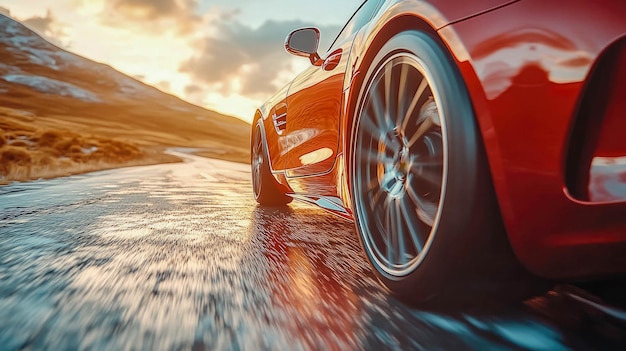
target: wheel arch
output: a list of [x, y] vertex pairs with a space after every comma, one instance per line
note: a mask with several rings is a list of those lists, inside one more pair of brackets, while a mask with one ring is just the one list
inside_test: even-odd
[[251, 133], [253, 132], [255, 127], [259, 120], [263, 118], [263, 116], [260, 110], [258, 108], [255, 112], [254, 116], [251, 123]]
[[[266, 126], [263, 121], [267, 118], [266, 117], [261, 110], [263, 107], [261, 109], [257, 109], [254, 116], [251, 124], [250, 139], [250, 146], [252, 150], [253, 144], [253, 138], [252, 138], [256, 125], [259, 124], [260, 125], [261, 135], [262, 141], [266, 150], [270, 150], [269, 149]], [[290, 193], [294, 191], [290, 186], [285, 175], [283, 171], [276, 171], [271, 168], [271, 156], [269, 152], [267, 152], [266, 155], [270, 163], [270, 170], [272, 175], [278, 184], [277, 185], [286, 193]], [[252, 164], [252, 152], [250, 152], [251, 162]]]
[[[261, 128], [261, 134], [264, 145], [267, 151], [268, 147], [267, 132], [265, 124], [265, 123], [262, 122], [266, 119], [266, 116], [262, 113], [260, 109], [257, 109], [251, 124], [251, 129], [250, 140], [252, 144], [252, 136], [254, 132], [254, 130], [257, 124], [260, 124]], [[270, 161], [270, 168], [271, 166], [271, 154], [270, 156], [268, 152], [267, 156]], [[261, 121], [260, 123], [258, 122]]]
[[[489, 132], [493, 125], [491, 114], [487, 113], [487, 109], [480, 107], [486, 103], [483, 89], [474, 67], [468, 51], [452, 27], [446, 24], [440, 25], [426, 16], [413, 12], [407, 12], [396, 15], [384, 23], [374, 23], [372, 28], [380, 27], [363, 40], [361, 47], [357, 49], [357, 55], [362, 58], [357, 68], [357, 72], [349, 86], [349, 93], [347, 97], [343, 124], [344, 138], [342, 148], [345, 170], [345, 178], [350, 180], [350, 173], [352, 168], [351, 157], [359, 96], [365, 82], [365, 73], [369, 68], [378, 52], [388, 40], [398, 33], [409, 30], [415, 30], [428, 33], [447, 54], [463, 79], [473, 109], [481, 143], [484, 149], [499, 210], [502, 216], [507, 216], [507, 211], [501, 207], [505, 202], [500, 201], [502, 197], [506, 198], [504, 180], [501, 176], [503, 172], [501, 164], [501, 153], [498, 147], [497, 136]], [[351, 193], [352, 187], [346, 179], [346, 187]], [[476, 113], [477, 109], [476, 103], [479, 109], [482, 113]], [[352, 210], [352, 204], [346, 201]], [[344, 200], [349, 200], [349, 195]]]
[[[446, 85], [454, 95], [442, 94], [448, 96], [445, 106], [465, 106], [452, 109], [450, 116], [458, 115], [467, 117], [457, 120], [463, 122], [456, 130], [455, 137], [466, 127], [472, 127], [471, 137], [450, 139], [462, 141], [456, 145], [455, 155], [464, 155], [459, 150], [460, 145], [472, 145], [471, 150], [473, 156], [467, 158], [478, 162], [475, 167], [467, 163], [463, 157], [456, 157], [455, 175], [463, 175], [462, 168], [482, 171], [470, 172], [473, 180], [478, 180], [470, 184], [478, 185], [468, 189], [479, 189], [469, 194], [458, 189], [468, 188], [460, 181], [453, 182], [456, 196], [449, 202], [458, 204], [467, 198], [472, 200], [470, 207], [474, 211], [469, 217], [460, 219], [459, 223], [469, 223], [469, 226], [453, 224], [447, 226], [443, 233], [489, 233], [483, 235], [471, 235], [477, 248], [488, 248], [498, 255], [496, 261], [507, 262], [507, 271], [501, 276], [508, 276], [508, 269], [524, 277], [526, 273], [515, 258], [498, 216], [494, 216], [499, 210], [497, 199], [493, 194], [494, 184], [485, 150], [484, 133], [477, 117], [470, 117], [468, 113], [475, 112], [472, 96], [459, 63], [458, 58], [438, 32], [423, 19], [415, 16], [401, 16], [383, 26], [372, 35], [375, 40], [366, 45], [359, 68], [363, 73], [351, 82], [346, 121], [344, 152], [348, 180], [350, 189], [351, 200], [355, 205], [350, 205], [358, 222], [359, 218], [356, 204], [361, 203], [357, 195], [364, 193], [354, 184], [359, 184], [359, 173], [355, 173], [355, 165], [352, 154], [360, 147], [354, 144], [360, 140], [355, 130], [358, 124], [358, 116], [365, 90], [379, 63], [385, 62], [386, 58], [406, 48], [421, 47], [419, 42], [411, 41], [411, 36], [419, 36], [427, 47], [434, 50], [424, 50], [424, 57], [430, 58], [429, 65], [444, 73], [436, 76], [433, 81], [459, 81], [460, 85], [452, 84]], [[477, 270], [491, 266], [487, 259], [474, 260]], [[475, 194], [490, 194], [484, 200]], [[494, 277], [504, 271], [494, 268]], [[464, 213], [464, 211], [449, 210], [448, 214], [453, 213]], [[401, 283], [393, 283], [395, 288], [403, 288]], [[448, 238], [457, 238], [458, 234], [448, 234]], [[454, 253], [463, 252], [464, 248], [456, 248]], [[419, 55], [419, 50], [406, 50]], [[456, 267], [451, 267], [450, 272], [454, 272]], [[398, 32], [403, 34], [395, 39]], [[455, 104], [460, 100], [464, 104]], [[424, 299], [431, 298], [423, 294]], [[472, 258], [464, 257], [469, 262]], [[446, 65], [440, 66], [437, 61]], [[478, 207], [478, 203], [485, 204]], [[453, 240], [447, 242], [460, 242]]]
[[[350, 177], [349, 173], [352, 167], [350, 159], [354, 137], [354, 130], [356, 119], [357, 106], [360, 93], [365, 83], [365, 73], [370, 67], [379, 50], [384, 46], [387, 41], [397, 34], [407, 30], [417, 30], [427, 33], [437, 40], [438, 44], [444, 49], [449, 52], [435, 29], [435, 24], [426, 18], [414, 13], [400, 13], [383, 23], [375, 23], [371, 25], [374, 27], [380, 27], [380, 29], [372, 32], [368, 37], [364, 39], [359, 48], [356, 48], [356, 55], [361, 58], [355, 70], [352, 74], [353, 78], [349, 86], [349, 92], [346, 101], [344, 118], [342, 127], [344, 138], [342, 148], [346, 172], [346, 179]], [[351, 184], [347, 187], [351, 189]]]
[[[251, 123], [250, 136], [250, 146], [252, 149], [254, 140], [253, 139], [254, 131], [259, 121], [263, 119], [263, 115], [259, 108], [255, 112], [254, 116]], [[267, 143], [265, 135], [266, 132], [262, 122], [261, 126], [262, 124], [261, 131], [263, 142], [267, 148]], [[251, 162], [252, 160], [252, 152], [251, 154]]]

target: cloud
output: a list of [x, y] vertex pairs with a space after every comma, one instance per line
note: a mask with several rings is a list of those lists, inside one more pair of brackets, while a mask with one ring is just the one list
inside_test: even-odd
[[43, 35], [50, 39], [57, 44], [64, 46], [62, 42], [63, 39], [66, 35], [63, 29], [63, 25], [58, 22], [54, 16], [50, 9], [48, 9], [45, 16], [34, 16], [21, 21], [30, 28]]
[[36, 30], [41, 33], [51, 32], [55, 20], [50, 10], [48, 9], [45, 17], [38, 16], [30, 17], [22, 22], [27, 25], [31, 28]]
[[198, 6], [198, 0], [111, 0], [106, 2], [101, 18], [101, 22], [106, 25], [117, 27], [120, 25], [129, 26], [133, 25], [142, 29], [148, 29], [156, 34], [160, 31], [175, 28], [179, 34], [187, 34], [194, 30], [201, 21], [201, 17], [195, 13]]
[[[220, 89], [224, 94], [239, 93], [250, 97], [263, 96], [273, 92], [279, 87], [276, 81], [283, 72], [293, 70], [293, 57], [284, 51], [284, 40], [287, 34], [297, 28], [311, 25], [298, 20], [286, 21], [277, 21], [269, 20], [265, 22], [258, 28], [252, 28], [237, 21], [232, 18], [222, 19], [215, 23], [216, 34], [197, 41], [194, 45], [197, 49], [194, 55], [183, 62], [180, 67], [180, 71], [187, 74], [197, 83], [202, 83], [212, 88]], [[319, 48], [326, 49], [340, 28], [336, 26], [320, 27], [324, 41]]]
[[162, 91], [166, 92], [170, 92], [171, 90], [171, 83], [168, 81], [161, 81], [156, 84], [156, 87]]
[[203, 90], [200, 86], [193, 84], [189, 85], [187, 85], [184, 89], [185, 94], [189, 96], [203, 92]]
[[198, 105], [203, 105], [206, 103], [205, 99], [207, 95], [207, 90], [200, 85], [194, 84], [190, 84], [184, 87], [184, 95], [186, 100]]

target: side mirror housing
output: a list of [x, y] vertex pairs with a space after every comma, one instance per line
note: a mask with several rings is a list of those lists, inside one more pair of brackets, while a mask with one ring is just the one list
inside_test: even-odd
[[313, 65], [320, 65], [321, 59], [317, 51], [319, 45], [320, 33], [317, 28], [309, 27], [307, 28], [300, 28], [290, 33], [285, 40], [285, 49], [292, 54], [298, 56], [308, 57]]

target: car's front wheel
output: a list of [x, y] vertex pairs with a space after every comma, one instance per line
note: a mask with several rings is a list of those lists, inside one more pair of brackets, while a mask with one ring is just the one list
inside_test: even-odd
[[253, 189], [254, 195], [257, 202], [263, 205], [270, 205], [274, 206], [285, 205], [291, 202], [292, 198], [284, 194], [279, 187], [276, 180], [272, 175], [266, 148], [263, 138], [260, 121], [254, 125], [251, 140], [251, 165]]
[[516, 261], [506, 238], [491, 183], [490, 173], [470, 100], [463, 81], [452, 61], [435, 38], [424, 32], [406, 31], [391, 38], [376, 55], [366, 74], [360, 94], [353, 136], [352, 168], [350, 172], [355, 219], [362, 245], [377, 276], [389, 289], [403, 300], [423, 304], [445, 305], [493, 299], [500, 300], [523, 297], [531, 291], [529, 276]]

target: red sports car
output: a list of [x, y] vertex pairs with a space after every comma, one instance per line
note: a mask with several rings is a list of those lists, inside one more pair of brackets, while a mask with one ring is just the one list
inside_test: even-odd
[[310, 202], [354, 221], [364, 250], [379, 280], [400, 298], [417, 303], [473, 302], [483, 297], [523, 296], [535, 276], [552, 280], [576, 280], [626, 274], [626, 2], [622, 0], [474, 0], [368, 0], [363, 2], [325, 53], [317, 53], [320, 34], [316, 28], [297, 29], [288, 36], [285, 45], [288, 52], [309, 58], [312, 65], [257, 110], [252, 126], [252, 172], [255, 197], [260, 204], [282, 205], [294, 199]]

